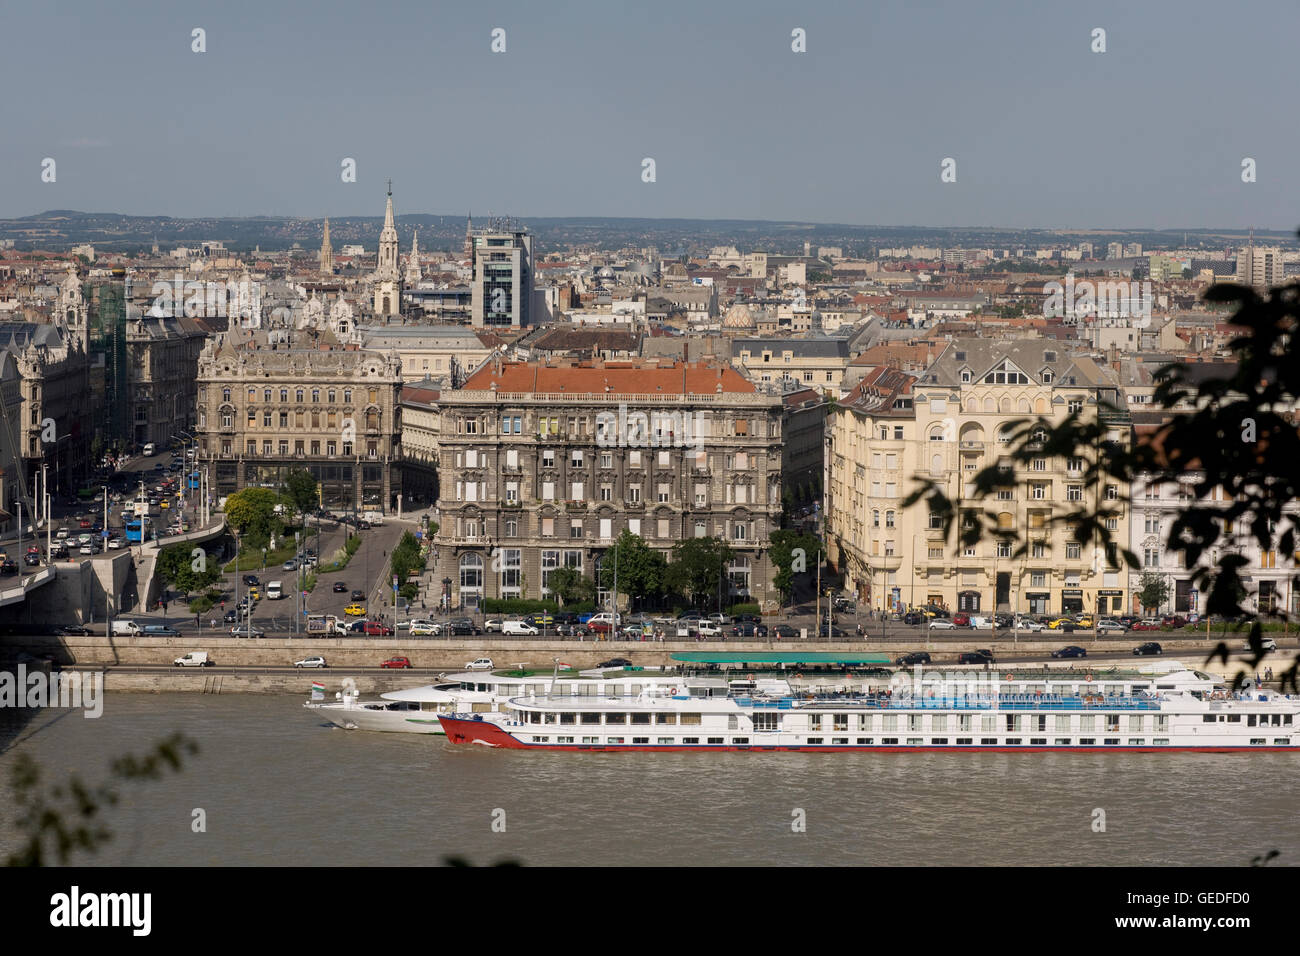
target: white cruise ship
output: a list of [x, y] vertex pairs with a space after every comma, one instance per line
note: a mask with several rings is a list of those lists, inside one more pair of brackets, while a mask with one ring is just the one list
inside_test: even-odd
[[716, 682], [689, 677], [641, 690], [634, 699], [613, 700], [578, 694], [570, 681], [558, 680], [549, 694], [513, 698], [499, 713], [441, 715], [449, 742], [502, 748], [559, 750], [930, 751], [1272, 751], [1300, 749], [1297, 721], [1300, 699], [1262, 690], [1232, 691], [1215, 678], [1175, 663], [1149, 672], [1092, 673], [1051, 670], [1004, 675], [975, 671], [926, 675], [896, 675], [890, 684], [831, 694], [798, 694], [784, 681], [734, 681], [720, 691]]
[[[591, 700], [635, 698], [645, 687], [676, 686], [680, 679], [657, 672], [628, 672], [620, 669], [604, 672], [593, 670], [578, 675], [513, 677], [507, 673], [469, 672], [446, 675], [434, 684], [380, 694], [377, 699], [363, 700], [349, 679], [333, 701], [308, 701], [303, 705], [342, 729], [441, 735], [445, 733], [438, 718], [454, 713], [499, 714], [513, 697], [531, 700], [546, 696], [558, 680], [568, 692]], [[706, 682], [725, 695], [727, 683], [717, 679]]]

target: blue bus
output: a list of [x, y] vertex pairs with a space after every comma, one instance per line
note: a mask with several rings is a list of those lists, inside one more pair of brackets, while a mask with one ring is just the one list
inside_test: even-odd
[[192, 490], [198, 490], [200, 487], [200, 478], [199, 473], [197, 470], [188, 475], [188, 487]]
[[145, 536], [149, 536], [149, 518], [138, 519], [138, 518], [127, 522], [125, 526], [125, 535], [127, 542], [141, 543]]

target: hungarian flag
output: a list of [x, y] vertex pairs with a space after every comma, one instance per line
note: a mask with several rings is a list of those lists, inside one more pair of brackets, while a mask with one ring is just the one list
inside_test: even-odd
[[318, 681], [313, 681], [312, 686], [312, 700], [322, 700], [324, 696], [325, 686], [324, 684]]

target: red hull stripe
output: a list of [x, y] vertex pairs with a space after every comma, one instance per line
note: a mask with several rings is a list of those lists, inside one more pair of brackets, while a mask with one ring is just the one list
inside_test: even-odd
[[625, 745], [528, 743], [488, 721], [459, 720], [441, 717], [448, 742], [455, 744], [477, 744], [502, 749], [527, 749], [557, 751], [629, 751], [642, 752], [687, 751], [722, 752], [739, 751], [778, 752], [988, 752], [1020, 753], [1049, 751], [1102, 753], [1119, 751], [1149, 753], [1194, 752], [1207, 753], [1300, 752], [1300, 746], [1263, 745], [1245, 746], [1140, 746], [1062, 746], [1032, 745], [1010, 746], [976, 745], [760, 745], [673, 744], [669, 745], [629, 744]]

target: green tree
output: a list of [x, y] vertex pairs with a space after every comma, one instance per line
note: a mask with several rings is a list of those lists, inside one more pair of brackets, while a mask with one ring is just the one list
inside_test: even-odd
[[157, 565], [157, 572], [165, 583], [175, 588], [185, 595], [201, 590], [215, 583], [220, 578], [220, 572], [215, 562], [208, 561], [206, 553], [201, 555], [199, 571], [194, 568], [195, 559], [192, 554], [194, 549], [188, 544], [176, 544], [163, 549], [159, 554]]
[[318, 484], [314, 476], [305, 469], [295, 469], [286, 476], [284, 484], [285, 490], [285, 498], [299, 514], [306, 514], [318, 507]]
[[627, 594], [636, 600], [663, 593], [666, 560], [663, 554], [647, 545], [642, 537], [625, 529], [612, 547], [607, 550], [601, 560], [600, 580], [602, 588], [613, 589], [615, 585], [615, 571], [617, 567], [617, 584], [619, 593]]
[[[1246, 558], [1234, 538], [1247, 533], [1264, 553], [1271, 552], [1292, 568], [1291, 589], [1300, 583], [1295, 572], [1300, 541], [1295, 503], [1300, 497], [1300, 432], [1289, 415], [1300, 399], [1300, 283], [1260, 292], [1232, 284], [1214, 285], [1204, 295], [1209, 303], [1235, 303], [1231, 324], [1242, 331], [1228, 344], [1234, 359], [1223, 374], [1206, 376], [1176, 362], [1157, 371], [1154, 404], [1169, 412], [1167, 419], [1142, 441], [1116, 441], [1111, 433], [1122, 410], [1103, 408], [1085, 417], [1076, 412], [1061, 422], [1021, 420], [1000, 462], [975, 473], [969, 498], [982, 499], [1016, 484], [1016, 471], [1027, 471], [1032, 458], [1083, 457], [1085, 494], [1077, 509], [1050, 518], [1048, 523], [1072, 525], [1072, 540], [1109, 551], [1135, 569], [1139, 564], [1137, 557], [1114, 541], [1106, 518], [1122, 528], [1131, 505], [1124, 492], [1132, 487], [1177, 486], [1192, 498], [1170, 525], [1164, 547], [1181, 555], [1180, 564], [1195, 588], [1206, 595], [1206, 612], [1213, 617], [1249, 619], [1253, 670], [1263, 658], [1261, 615], [1273, 612], [1269, 607], [1244, 607]], [[936, 482], [922, 480], [903, 506], [920, 504], [942, 515], [944, 530], [951, 538], [955, 507]], [[972, 544], [996, 528], [996, 509], [965, 511], [961, 543]], [[1283, 687], [1297, 691], [1298, 658], [1282, 676]], [[1229, 646], [1221, 642], [1209, 658], [1229, 661]], [[1012, 533], [1022, 555], [1029, 545], [1016, 531]], [[1100, 493], [1105, 485], [1119, 491], [1115, 496]], [[1202, 560], [1218, 551], [1217, 562]]]
[[282, 533], [282, 525], [274, 509], [279, 500], [274, 491], [262, 488], [246, 488], [227, 497], [225, 512], [228, 523], [245, 537], [247, 546], [261, 548], [272, 536]]
[[789, 598], [793, 584], [795, 574], [801, 573], [814, 566], [822, 546], [818, 538], [812, 534], [785, 529], [771, 533], [769, 556], [778, 570], [774, 578], [774, 584], [781, 593]]
[[[595, 586], [591, 578], [585, 576], [576, 568], [564, 566], [555, 569], [550, 572], [547, 585], [549, 591], [558, 601], [561, 607], [568, 604], [591, 600], [595, 592]], [[621, 575], [619, 582], [621, 588], [623, 584]]]
[[405, 582], [413, 571], [423, 567], [423, 559], [420, 552], [419, 542], [411, 532], [406, 531], [392, 551], [390, 563], [392, 572], [400, 582]]
[[676, 544], [672, 551], [672, 559], [668, 566], [665, 581], [669, 588], [685, 596], [693, 604], [701, 606], [718, 597], [726, 564], [732, 560], [733, 552], [724, 540], [716, 537], [688, 538]]
[[1154, 611], [1159, 609], [1168, 599], [1170, 595], [1170, 587], [1167, 580], [1162, 575], [1151, 572], [1144, 572], [1141, 577], [1139, 588], [1139, 599], [1144, 610]]

